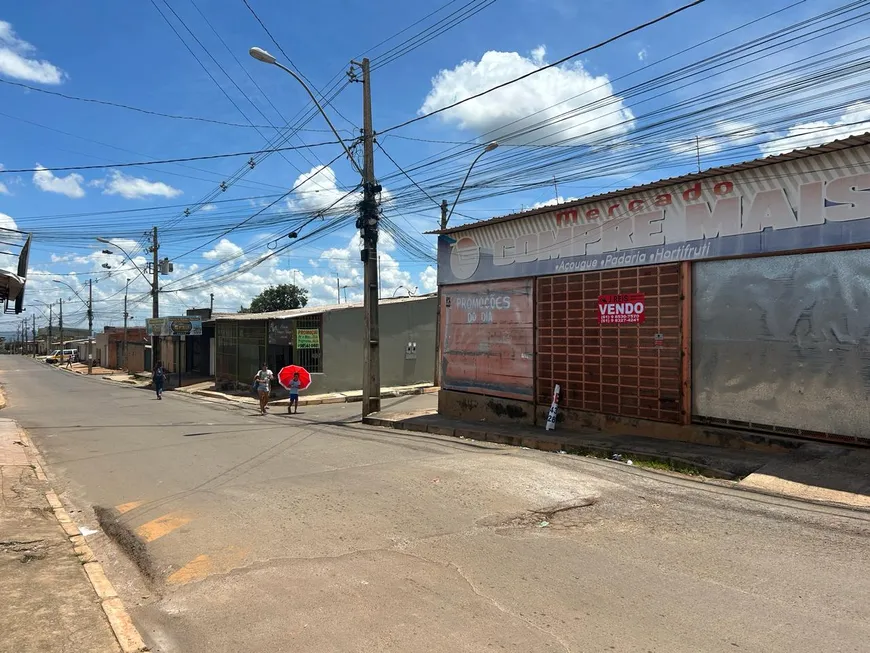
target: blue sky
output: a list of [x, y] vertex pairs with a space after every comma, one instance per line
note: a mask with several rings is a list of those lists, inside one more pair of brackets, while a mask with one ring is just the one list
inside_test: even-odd
[[[36, 233], [28, 298], [49, 302], [73, 295], [50, 280], [56, 276], [79, 288], [89, 278], [96, 279], [97, 325], [120, 322], [123, 281], [131, 278], [136, 322], [146, 317], [150, 307], [144, 283], [116, 252], [104, 256], [94, 237], [120, 238], [140, 264], [145, 261], [137, 237], [153, 225], [177, 222], [174, 232], [167, 227], [160, 254], [175, 259], [176, 272], [162, 281], [170, 289], [192, 288], [162, 296], [164, 314], [206, 304], [212, 291], [217, 309], [234, 310], [268, 284], [294, 280], [310, 289], [313, 302], [335, 301], [336, 275], [351, 299], [359, 296], [360, 270], [352, 222], [320, 239], [301, 243], [242, 275], [208, 287], [207, 278], [269, 252], [263, 243], [288, 228], [277, 218], [252, 220], [250, 230], [235, 231], [190, 254], [183, 254], [217, 235], [217, 226], [241, 221], [341, 152], [337, 143], [304, 151], [269, 156], [211, 204], [187, 217], [179, 216], [186, 206], [195, 206], [243, 164], [245, 158], [118, 169], [0, 175], [0, 212], [20, 229]], [[242, 0], [173, 0], [171, 6], [221, 66], [206, 56], [161, 0], [154, 1], [189, 43], [224, 91], [207, 75], [150, 1], [131, 3], [54, 3], [50, 9], [35, 3], [7, 3], [0, 15], [0, 80], [167, 113], [231, 122], [282, 125], [305, 106], [307, 95], [288, 75], [247, 56], [252, 44], [280, 54]], [[611, 0], [606, 3], [582, 3], [570, 0], [498, 0], [473, 17], [372, 74], [374, 126], [378, 131], [503, 80], [506, 75], [550, 62], [677, 7], [676, 0]], [[565, 98], [559, 87], [614, 80], [606, 92], [618, 97], [623, 88], [841, 4], [812, 0], [644, 72], [639, 68], [795, 2], [791, 0], [709, 0], [702, 5], [592, 53], [493, 105], [466, 104], [464, 111], [424, 120], [380, 138], [385, 150], [403, 167], [448, 149], [451, 145], [410, 139], [456, 142], [477, 141], [483, 132]], [[257, 150], [276, 132], [160, 117], [43, 94], [0, 83], [0, 163], [7, 169], [103, 164]], [[248, 0], [297, 68], [320, 90], [349, 66], [347, 62], [445, 3], [367, 2], [336, 0], [305, 3]], [[357, 184], [358, 175], [341, 159], [275, 208], [293, 211], [316, 210]], [[397, 286], [433, 290], [433, 264], [402, 249], [384, 236], [383, 295], [401, 292]], [[560, 197], [574, 197], [672, 175], [695, 167], [694, 159], [676, 146], [669, 165], [636, 173], [559, 184]], [[549, 186], [460, 204], [458, 220], [485, 219], [556, 198]], [[775, 61], [760, 60], [686, 90], [673, 89], [636, 107], [628, 98], [619, 104], [629, 117], [691, 97], [696, 92], [771, 68]], [[433, 241], [419, 233], [436, 226], [439, 213], [435, 203], [417, 206], [413, 212], [392, 211], [388, 202], [384, 212], [428, 249]], [[328, 110], [335, 125], [350, 136], [361, 121], [361, 86], [351, 83]], [[318, 116], [290, 144], [330, 141], [324, 121]], [[753, 131], [734, 161], [772, 152]], [[473, 154], [456, 159], [452, 179], [440, 180], [454, 193]], [[391, 162], [378, 150], [375, 169], [380, 179], [397, 172]], [[512, 153], [505, 147], [487, 155], [480, 174]], [[423, 23], [371, 53], [372, 59], [428, 24]], [[783, 56], [796, 57], [825, 46], [814, 42]], [[710, 142], [710, 162], [726, 157]], [[854, 39], [864, 24], [834, 38]], [[708, 131], [711, 136], [726, 123], [711, 120]], [[830, 125], [843, 117], [832, 114], [823, 117]], [[404, 178], [392, 177], [394, 187], [407, 185]], [[614, 136], [630, 138], [630, 125]], [[440, 16], [466, 3], [454, 2]], [[727, 119], [742, 124], [740, 114]]]

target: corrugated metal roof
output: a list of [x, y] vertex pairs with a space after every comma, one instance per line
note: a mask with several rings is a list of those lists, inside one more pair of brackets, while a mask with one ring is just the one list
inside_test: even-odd
[[[216, 321], [245, 321], [271, 319], [280, 319], [295, 318], [354, 308], [360, 308], [364, 305], [360, 302], [330, 305], [308, 306], [303, 308], [280, 311], [257, 313], [223, 314], [217, 313], [212, 318]], [[379, 305], [395, 304], [418, 301], [436, 296], [432, 293], [408, 297], [383, 298], [379, 301]]]
[[798, 149], [789, 152], [730, 165], [707, 169], [703, 171], [670, 178], [595, 195], [557, 205], [550, 205], [536, 209], [465, 224], [443, 230], [425, 232], [429, 234], [448, 234], [487, 226], [491, 224], [525, 218], [550, 212], [556, 210], [601, 201], [675, 185], [706, 179], [723, 175], [785, 162], [870, 144], [870, 131], [865, 133], [829, 142], [821, 145]]

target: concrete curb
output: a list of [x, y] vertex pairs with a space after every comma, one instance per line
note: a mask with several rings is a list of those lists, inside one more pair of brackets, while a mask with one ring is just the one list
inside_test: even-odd
[[[587, 444], [580, 446], [572, 444], [560, 438], [542, 437], [523, 435], [513, 435], [481, 429], [470, 429], [418, 423], [408, 420], [396, 420], [367, 416], [362, 419], [364, 424], [432, 434], [481, 441], [552, 452], [563, 451], [567, 453], [583, 455], [612, 454], [612, 447]], [[657, 455], [621, 448], [619, 452], [634, 459], [644, 461], [661, 462], [673, 465], [678, 465], [697, 470], [703, 475], [713, 478], [732, 480], [736, 478], [734, 474], [692, 461], [672, 456]]]
[[[396, 420], [372, 416], [367, 416], [362, 419], [363, 424], [381, 427], [489, 442], [511, 446], [517, 446], [551, 452], [562, 451], [573, 454], [588, 456], [592, 453], [611, 453], [610, 447], [575, 446], [552, 439], [524, 436], [512, 436], [504, 433], [490, 432], [480, 429], [453, 428], [444, 426], [415, 423], [411, 421], [412, 417]], [[630, 469], [641, 470], [645, 473], [672, 478], [676, 476], [682, 479], [704, 485], [719, 484], [722, 480], [733, 481], [734, 476], [729, 473], [678, 458], [665, 456], [653, 456], [647, 453], [637, 454], [620, 448], [620, 452], [638, 460], [648, 460], [672, 463], [676, 462], [709, 473], [698, 477], [685, 474], [642, 467]], [[726, 487], [736, 491], [817, 506], [849, 511], [866, 515], [870, 514], [870, 508], [866, 508], [837, 502], [805, 498], [731, 482]], [[604, 462], [617, 462], [591, 455], [592, 458]]]
[[[56, 493], [51, 489], [45, 496], [59, 524], [67, 535], [74, 552], [83, 566], [87, 578], [98, 598], [114, 635], [123, 653], [144, 653], [150, 650], [141, 636], [113, 586], [106, 576], [103, 568], [77, 526], [70, 517]], [[42, 458], [32, 441], [23, 429], [19, 426], [21, 440], [25, 445], [28, 456], [39, 480], [48, 481], [43, 468]]]

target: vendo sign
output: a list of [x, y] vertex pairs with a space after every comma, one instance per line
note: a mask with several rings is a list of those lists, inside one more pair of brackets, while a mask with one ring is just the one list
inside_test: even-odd
[[635, 294], [600, 295], [598, 299], [598, 324], [642, 324], [645, 319], [645, 296], [642, 292]]

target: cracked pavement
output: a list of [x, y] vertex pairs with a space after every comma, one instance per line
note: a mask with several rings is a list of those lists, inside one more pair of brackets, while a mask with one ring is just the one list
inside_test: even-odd
[[[704, 485], [608, 462], [359, 425], [357, 404], [308, 407], [295, 417], [279, 412], [262, 418], [247, 408], [167, 394], [159, 404], [149, 392], [16, 362], [19, 373], [0, 364], [10, 397], [9, 415], [21, 421], [43, 454], [65, 502], [83, 511], [77, 521], [97, 529], [92, 505], [106, 506], [123, 532], [134, 534], [154, 580], [145, 580], [123, 547], [100, 532], [88, 538], [152, 649], [159, 652], [374, 651], [573, 651], [678, 652], [717, 651], [864, 651], [870, 634], [870, 516], [752, 495], [717, 484]], [[37, 381], [42, 396], [27, 396], [24, 390], [17, 373]]]

